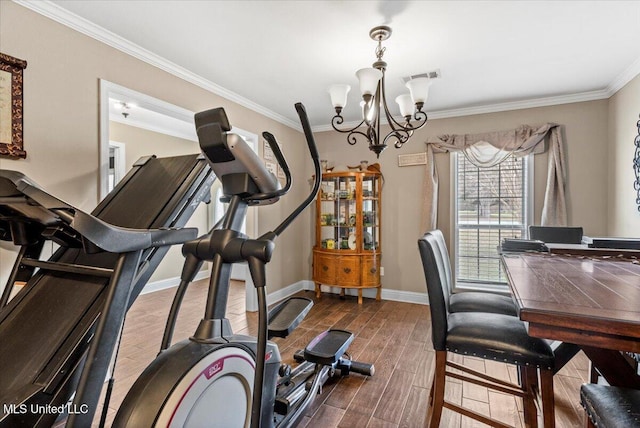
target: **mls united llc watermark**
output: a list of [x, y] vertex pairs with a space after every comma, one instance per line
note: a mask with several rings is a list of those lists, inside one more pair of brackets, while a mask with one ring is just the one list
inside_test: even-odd
[[71, 403], [68, 403], [56, 406], [49, 404], [3, 404], [3, 412], [6, 414], [80, 414], [85, 414], [88, 412], [89, 408], [87, 404], [82, 404], [78, 405]]

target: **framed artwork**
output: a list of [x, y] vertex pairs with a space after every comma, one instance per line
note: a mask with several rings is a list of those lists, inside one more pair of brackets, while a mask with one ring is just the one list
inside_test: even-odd
[[[266, 167], [268, 171], [272, 173], [280, 180], [285, 180], [286, 176], [284, 172], [280, 166], [272, 149], [267, 140], [263, 140], [263, 159]], [[282, 144], [278, 143], [281, 153], [282, 151]]]
[[23, 71], [27, 65], [26, 61], [4, 54], [0, 53], [0, 156], [4, 156], [14, 158], [26, 158], [26, 152], [23, 146]]
[[263, 140], [263, 158], [265, 162], [271, 162], [275, 161], [275, 157], [271, 148], [271, 147], [266, 140]]
[[638, 135], [634, 138], [635, 152], [633, 162], [634, 171], [635, 177], [634, 185], [634, 189], [636, 192], [636, 203], [638, 211], [640, 211], [640, 120], [638, 120], [636, 124], [638, 131]]
[[406, 154], [402, 155], [398, 155], [398, 166], [400, 167], [418, 165], [425, 165], [427, 162], [427, 154], [425, 151], [420, 153]]
[[277, 163], [273, 162], [269, 162], [265, 161], [265, 166], [267, 170], [268, 171], [273, 174], [276, 175], [277, 173]]

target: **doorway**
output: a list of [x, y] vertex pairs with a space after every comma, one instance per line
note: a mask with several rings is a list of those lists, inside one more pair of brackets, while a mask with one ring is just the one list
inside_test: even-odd
[[[169, 156], [200, 152], [193, 119], [194, 112], [105, 80], [100, 80], [100, 198], [102, 200], [140, 155]], [[174, 278], [178, 277], [182, 264], [181, 248], [177, 247], [172, 249], [154, 275], [158, 274], [165, 276], [150, 280], [160, 284], [159, 289], [173, 286]], [[187, 226], [195, 226], [202, 232], [211, 228], [215, 223], [215, 202], [205, 206], [200, 206]], [[257, 300], [254, 287], [246, 265], [239, 265], [233, 269], [232, 277], [245, 281], [248, 311], [257, 311]], [[134, 143], [122, 141], [113, 134], [124, 129], [155, 133], [158, 137], [146, 146], [141, 147], [142, 138], [136, 138]], [[248, 210], [246, 225], [246, 234], [254, 237], [258, 230], [258, 217], [255, 210]], [[258, 135], [234, 127], [232, 131], [245, 139], [254, 151], [258, 151]], [[212, 188], [212, 201], [216, 200], [216, 192], [220, 185], [217, 180]], [[165, 265], [166, 269], [162, 273], [161, 265]], [[200, 277], [208, 274], [204, 271]]]

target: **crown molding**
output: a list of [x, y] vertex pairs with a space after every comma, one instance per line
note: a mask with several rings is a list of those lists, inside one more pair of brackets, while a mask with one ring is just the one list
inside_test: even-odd
[[474, 107], [470, 107], [429, 112], [429, 118], [434, 119], [450, 118], [464, 116], [501, 112], [507, 111], [551, 106], [574, 103], [606, 99], [610, 96], [607, 90], [592, 91], [573, 94], [539, 98], [525, 100], [500, 103]]
[[285, 125], [302, 132], [299, 124], [277, 113], [190, 71], [107, 30], [47, 0], [12, 0], [17, 4], [29, 9], [94, 39], [173, 75], [195, 85]]
[[[455, 109], [432, 111], [428, 112], [429, 119], [438, 119], [451, 118], [516, 110], [565, 104], [597, 100], [610, 98], [609, 90], [604, 90], [593, 91], [574, 94], [540, 98], [526, 100], [492, 104], [487, 105]], [[331, 124], [316, 126], [311, 129], [315, 132], [333, 131]], [[360, 121], [354, 121], [342, 124], [343, 128], [354, 128]], [[381, 123], [387, 124], [386, 120]]]
[[[294, 129], [302, 132], [300, 124], [198, 75], [113, 33], [47, 0], [12, 0], [20, 5], [112, 47], [175, 76]], [[605, 89], [581, 93], [494, 104], [456, 109], [433, 111], [428, 113], [430, 119], [439, 119], [500, 112], [506, 111], [589, 101], [609, 98], [634, 78], [640, 74], [640, 58], [639, 58], [612, 81]], [[332, 130], [331, 124], [312, 127], [312, 132], [320, 132]], [[356, 126], [358, 122], [343, 123], [346, 128]]]
[[610, 96], [612, 96], [623, 87], [637, 76], [640, 75], [640, 58], [638, 58], [626, 69], [621, 73], [608, 85], [606, 89]]

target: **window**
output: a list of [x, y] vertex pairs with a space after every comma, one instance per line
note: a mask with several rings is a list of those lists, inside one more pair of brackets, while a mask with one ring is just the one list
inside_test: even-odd
[[480, 168], [471, 163], [461, 151], [453, 154], [454, 172], [455, 258], [456, 287], [465, 288], [503, 288], [506, 281], [501, 265], [497, 248], [503, 238], [525, 238], [532, 208], [532, 159], [532, 155], [522, 158], [510, 156], [496, 166], [485, 168]]

